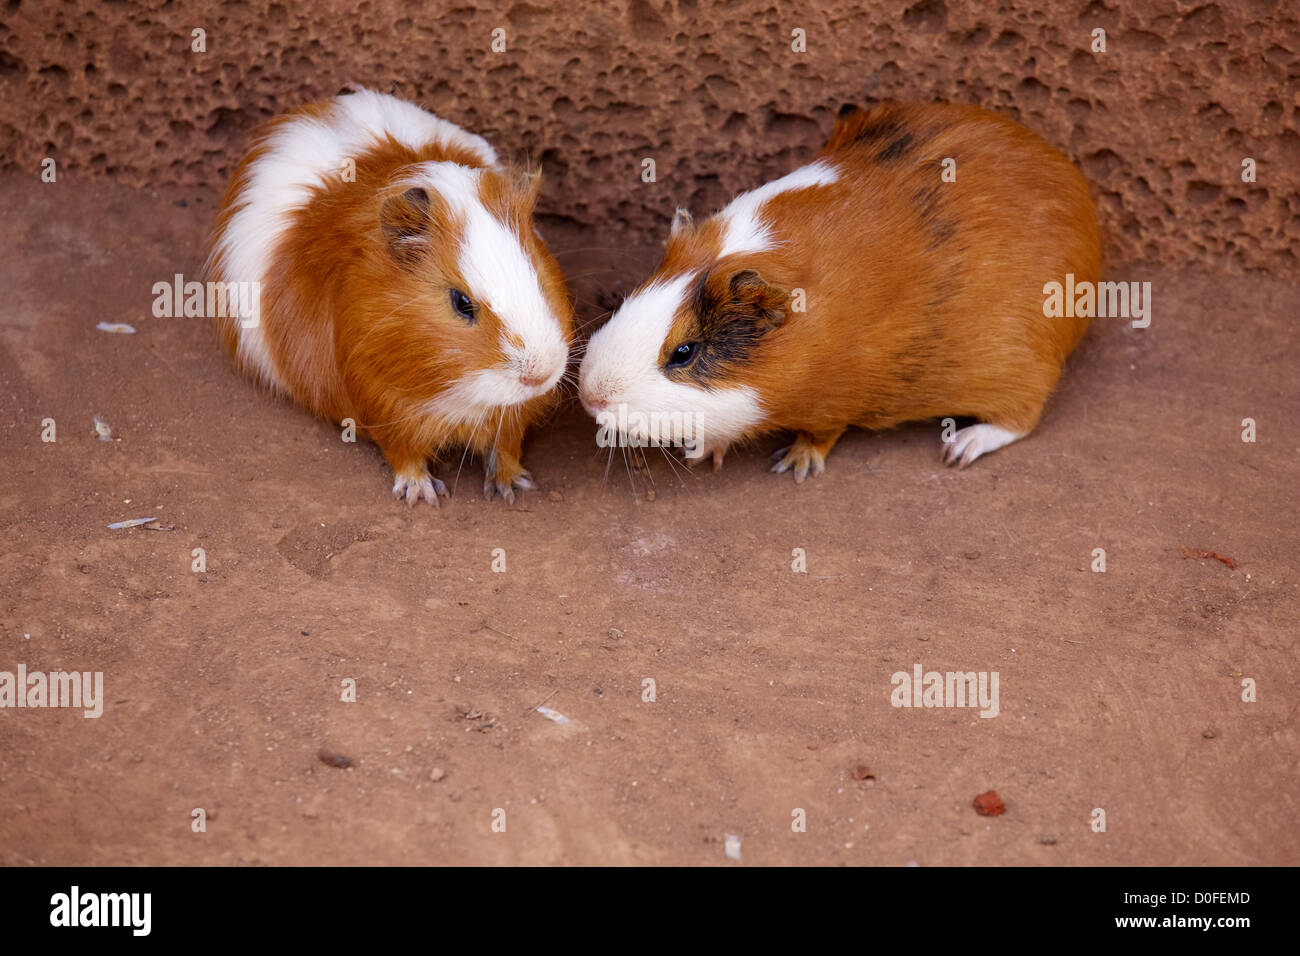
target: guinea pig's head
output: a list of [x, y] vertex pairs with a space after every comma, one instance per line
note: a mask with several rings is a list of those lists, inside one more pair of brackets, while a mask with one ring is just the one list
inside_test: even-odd
[[477, 168], [450, 162], [427, 162], [404, 168], [379, 198], [378, 221], [371, 229], [379, 241], [369, 246], [370, 318], [366, 325], [355, 329], [353, 346], [372, 368], [379, 362], [385, 385], [417, 406], [413, 411], [458, 425], [482, 422], [495, 410], [532, 401], [554, 390], [565, 372], [574, 317], [562, 273], [533, 226], [532, 215], [540, 178], [495, 167]]
[[699, 458], [759, 430], [766, 420], [765, 395], [780, 387], [780, 336], [788, 315], [788, 292], [772, 279], [781, 272], [779, 252], [728, 251], [723, 234], [726, 225], [710, 219], [697, 229], [686, 212], [678, 210], [663, 260], [653, 277], [629, 296], [590, 341], [579, 370], [579, 396], [585, 408], [595, 417], [603, 433], [611, 429], [635, 443], [683, 445], [686, 458]]

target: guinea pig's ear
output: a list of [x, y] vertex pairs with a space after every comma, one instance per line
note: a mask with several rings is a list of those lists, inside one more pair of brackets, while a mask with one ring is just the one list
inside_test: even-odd
[[408, 266], [414, 265], [424, 257], [430, 245], [431, 220], [429, 211], [430, 199], [425, 189], [420, 187], [410, 187], [402, 193], [389, 196], [382, 204], [380, 215], [382, 232], [390, 253], [400, 264]]
[[747, 269], [734, 273], [729, 280], [730, 303], [729, 310], [741, 313], [752, 322], [760, 334], [770, 331], [783, 325], [787, 316], [787, 295], [785, 291], [769, 283], [755, 270]]
[[693, 232], [695, 225], [693, 218], [689, 210], [682, 207], [677, 207], [670, 230], [670, 238], [676, 238], [681, 235], [688, 232]]
[[542, 170], [539, 166], [534, 169], [524, 171], [518, 176], [520, 190], [528, 211], [533, 209], [540, 193], [542, 178]]

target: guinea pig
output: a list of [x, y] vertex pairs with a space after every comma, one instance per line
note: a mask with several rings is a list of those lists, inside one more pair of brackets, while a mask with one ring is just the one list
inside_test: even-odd
[[716, 467], [728, 445], [771, 431], [794, 432], [794, 444], [776, 453], [773, 472], [793, 471], [796, 482], [823, 472], [825, 457], [849, 425], [880, 430], [901, 422], [950, 416], [976, 419], [943, 445], [943, 459], [962, 467], [1032, 431], [1067, 357], [1085, 332], [1089, 317], [1046, 318], [1045, 283], [1097, 281], [1102, 251], [1087, 182], [1065, 157], [1028, 130], [991, 112], [961, 105], [886, 105], [842, 117], [822, 152], [808, 165], [741, 196], [698, 226], [679, 208], [659, 268], [591, 338], [579, 370], [579, 395], [587, 411], [634, 443], [685, 444], [688, 462], [712, 453]]
[[555, 404], [572, 334], [573, 310], [562, 274], [531, 222], [540, 179], [502, 166], [489, 142], [398, 98], [361, 89], [285, 113], [262, 128], [233, 175], [218, 218], [205, 270], [210, 283], [259, 283], [255, 314], [217, 315], [222, 342], [244, 372], [327, 420], [351, 423], [382, 450], [394, 473], [393, 496], [437, 505], [447, 486], [429, 472], [428, 462], [449, 449], [463, 448], [481, 455], [486, 465], [485, 493], [513, 502], [516, 490], [535, 487], [520, 462], [524, 431]]

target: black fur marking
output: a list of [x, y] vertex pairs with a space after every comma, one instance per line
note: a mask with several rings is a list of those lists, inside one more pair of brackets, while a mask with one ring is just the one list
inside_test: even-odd
[[938, 130], [919, 131], [909, 126], [904, 115], [897, 112], [886, 112], [867, 121], [856, 133], [853, 140], [854, 145], [880, 147], [874, 158], [877, 162], [886, 163], [902, 160], [934, 135]]
[[911, 394], [913, 388], [928, 379], [948, 347], [940, 318], [931, 310], [924, 316], [922, 328], [915, 329], [903, 349], [892, 357], [893, 366], [904, 397]]
[[953, 220], [946, 218], [933, 218], [929, 224], [931, 233], [937, 241], [946, 241], [954, 236], [956, 232], [956, 224]]
[[927, 231], [930, 241], [925, 250], [927, 254], [936, 252], [942, 245], [950, 240], [957, 234], [957, 223], [945, 214], [940, 201], [944, 184], [934, 183], [929, 186], [915, 190], [912, 194], [912, 199], [917, 208], [918, 218]]
[[886, 114], [864, 125], [857, 133], [854, 139], [855, 144], [864, 145], [875, 144], [893, 138], [905, 133], [902, 124], [897, 116]]
[[881, 162], [887, 162], [899, 160], [907, 153], [913, 144], [913, 137], [911, 133], [904, 133], [892, 141], [882, 150], [877, 158]]
[[937, 310], [958, 293], [958, 282], [950, 272], [944, 271], [933, 285], [931, 298], [926, 304], [928, 309]]
[[942, 184], [936, 183], [914, 192], [912, 198], [919, 208], [919, 214], [924, 220], [932, 217], [937, 211], [938, 205], [937, 200]]
[[785, 321], [784, 293], [766, 284], [756, 272], [746, 270], [731, 276], [728, 292], [720, 294], [709, 286], [710, 273], [706, 273], [698, 283], [691, 304], [694, 328], [681, 341], [673, 343], [673, 348], [687, 341], [699, 342], [694, 358], [686, 365], [664, 367], [665, 374], [673, 378], [687, 378], [703, 383], [722, 376], [732, 368], [742, 365], [765, 334]]
[[941, 217], [929, 219], [927, 226], [931, 241], [924, 252], [929, 253], [936, 252], [940, 246], [952, 239], [956, 233], [956, 223], [950, 219]]
[[900, 383], [905, 386], [914, 386], [919, 383], [925, 372], [926, 366], [925, 360], [921, 356], [911, 355], [903, 358], [899, 358], [894, 367], [894, 371]]

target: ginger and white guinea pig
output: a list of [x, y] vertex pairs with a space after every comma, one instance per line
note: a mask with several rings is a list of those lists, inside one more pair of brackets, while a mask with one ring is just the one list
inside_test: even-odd
[[794, 432], [794, 444], [775, 455], [774, 472], [793, 471], [796, 482], [824, 470], [824, 458], [849, 425], [879, 430], [906, 421], [952, 416], [976, 419], [942, 447], [946, 462], [962, 466], [1025, 435], [1035, 426], [1068, 354], [1084, 334], [1089, 318], [1044, 316], [1044, 286], [1073, 274], [1077, 283], [1098, 281], [1101, 257], [1098, 228], [1086, 181], [1064, 156], [1022, 126], [974, 106], [885, 105], [841, 119], [824, 149], [810, 164], [744, 195], [698, 226], [679, 209], [659, 268], [591, 338], [579, 370], [579, 393], [586, 410], [636, 443], [685, 444], [688, 461], [711, 453], [716, 466], [728, 445], [772, 430]]
[[514, 501], [514, 489], [534, 487], [520, 462], [524, 431], [556, 402], [572, 336], [573, 312], [561, 271], [536, 232], [531, 218], [540, 178], [507, 169], [487, 141], [398, 98], [362, 89], [297, 109], [263, 126], [232, 178], [217, 222], [206, 269], [209, 282], [261, 284], [256, 314], [218, 317], [223, 342], [245, 372], [327, 420], [355, 422], [357, 433], [375, 440], [394, 472], [393, 495], [437, 504], [447, 487], [429, 472], [428, 461], [451, 449], [465, 448], [481, 455], [486, 465], [485, 493]]

